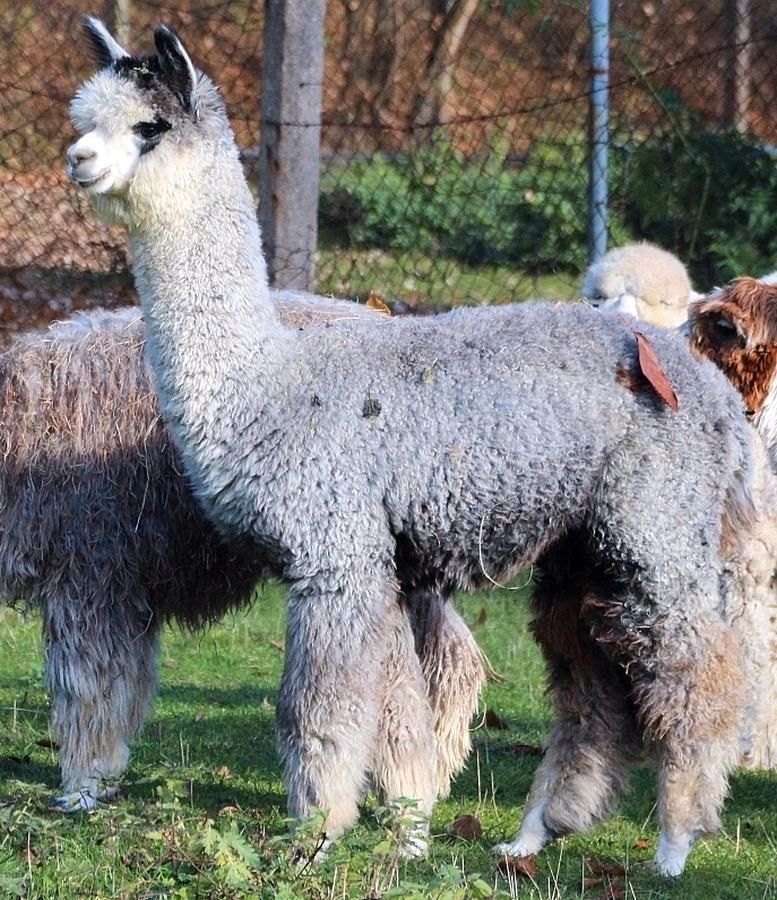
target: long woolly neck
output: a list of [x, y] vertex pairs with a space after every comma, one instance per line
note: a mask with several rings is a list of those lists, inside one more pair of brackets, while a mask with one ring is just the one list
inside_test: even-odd
[[136, 284], [145, 312], [147, 347], [165, 417], [170, 422], [194, 483], [206, 488], [213, 445], [229, 446], [231, 434], [260, 412], [269, 392], [276, 388], [295, 336], [278, 322], [269, 298], [266, 273], [254, 204], [235, 153], [225, 160], [212, 162], [200, 178], [184, 171], [162, 190], [148, 193], [149, 199], [128, 229]]

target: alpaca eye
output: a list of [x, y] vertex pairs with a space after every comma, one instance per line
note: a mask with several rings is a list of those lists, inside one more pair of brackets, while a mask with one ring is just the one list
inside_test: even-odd
[[153, 141], [161, 136], [165, 132], [171, 129], [171, 125], [166, 120], [159, 118], [152, 122], [139, 122], [133, 126], [133, 132], [140, 136], [145, 141]]
[[727, 343], [733, 341], [741, 341], [741, 336], [736, 326], [731, 320], [724, 316], [719, 315], [710, 320], [711, 331], [714, 339], [720, 343]]

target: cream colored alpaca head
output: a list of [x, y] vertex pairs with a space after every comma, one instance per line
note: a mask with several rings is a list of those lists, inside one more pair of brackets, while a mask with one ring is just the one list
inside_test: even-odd
[[699, 296], [693, 291], [688, 274], [683, 264], [672, 254], [648, 243], [635, 243], [611, 250], [588, 268], [583, 278], [582, 295], [600, 308], [612, 312], [625, 313], [656, 325], [672, 328], [678, 327], [686, 321], [689, 302]]

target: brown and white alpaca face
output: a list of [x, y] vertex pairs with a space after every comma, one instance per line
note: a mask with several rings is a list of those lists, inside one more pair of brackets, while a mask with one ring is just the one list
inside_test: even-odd
[[773, 460], [777, 462], [777, 285], [743, 276], [692, 304], [689, 311], [688, 332], [692, 349], [716, 363], [743, 397], [747, 411], [754, 417], [754, 423], [766, 442]]

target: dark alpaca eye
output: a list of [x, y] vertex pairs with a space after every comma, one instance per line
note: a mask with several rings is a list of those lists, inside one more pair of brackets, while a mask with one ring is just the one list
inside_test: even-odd
[[728, 318], [722, 315], [718, 315], [709, 319], [710, 330], [712, 338], [720, 343], [726, 343], [734, 341], [740, 341], [741, 337], [736, 325]]
[[164, 132], [170, 130], [171, 126], [166, 120], [159, 118], [152, 122], [139, 122], [133, 126], [133, 132], [144, 140], [149, 142], [158, 140]]

